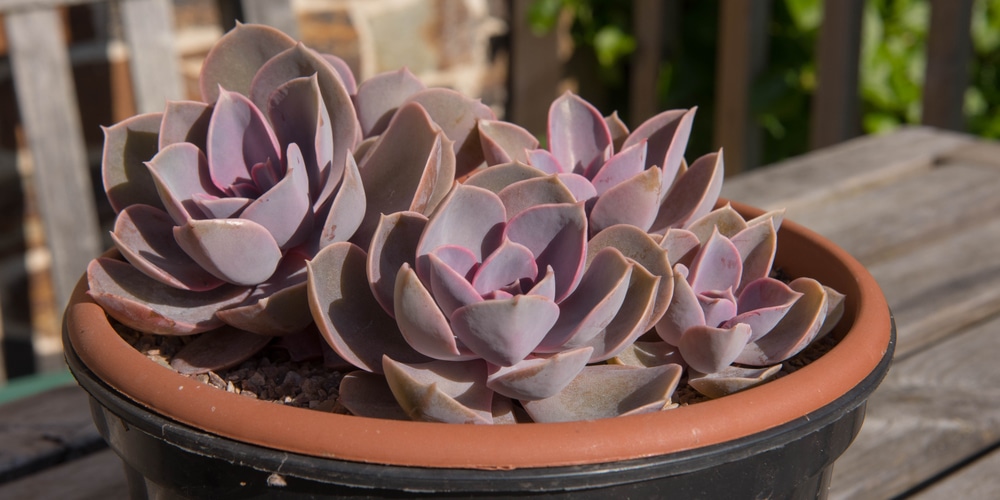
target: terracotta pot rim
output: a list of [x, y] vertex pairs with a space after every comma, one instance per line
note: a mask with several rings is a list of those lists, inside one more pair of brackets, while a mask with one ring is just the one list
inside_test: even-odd
[[[564, 423], [482, 426], [393, 421], [332, 414], [250, 399], [200, 383], [153, 362], [127, 344], [110, 325], [103, 310], [86, 293], [85, 276], [76, 287], [65, 315], [64, 327], [73, 349], [89, 370], [110, 387], [135, 402], [173, 420], [237, 441], [294, 453], [359, 462], [406, 466], [487, 469], [503, 469], [593, 464], [637, 459], [711, 446], [751, 436], [788, 423], [833, 403], [869, 377], [890, 350], [892, 322], [887, 303], [875, 280], [859, 262], [826, 239], [790, 221], [782, 222], [777, 263], [797, 276], [795, 269], [805, 265], [816, 278], [815, 266], [823, 265], [821, 281], [847, 294], [845, 318], [837, 328], [842, 340], [826, 355], [790, 375], [731, 396], [663, 412], [610, 419]], [[732, 206], [749, 217], [763, 212], [734, 202]], [[801, 264], [791, 258], [804, 253], [809, 257]]]

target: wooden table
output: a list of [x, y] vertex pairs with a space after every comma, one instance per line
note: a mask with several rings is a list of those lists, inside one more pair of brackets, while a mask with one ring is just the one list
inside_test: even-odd
[[[869, 402], [867, 419], [855, 443], [836, 464], [830, 498], [841, 499], [909, 497], [923, 499], [1000, 498], [1000, 294], [1000, 145], [963, 135], [923, 128], [909, 128], [887, 136], [864, 137], [729, 179], [722, 195], [765, 208], [787, 207], [787, 216], [831, 238], [866, 264], [884, 289], [898, 325], [898, 344], [893, 369]], [[102, 443], [90, 420], [85, 393], [71, 385], [0, 406], [0, 482], [0, 498], [120, 498], [127, 495], [124, 476], [115, 456]]]

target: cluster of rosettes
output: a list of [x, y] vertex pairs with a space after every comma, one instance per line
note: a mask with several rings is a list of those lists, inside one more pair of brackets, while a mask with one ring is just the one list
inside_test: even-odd
[[550, 107], [546, 149], [524, 128], [498, 120], [487, 106], [447, 89], [430, 89], [405, 70], [378, 75], [359, 85], [343, 60], [313, 51], [272, 28], [242, 24], [224, 36], [209, 53], [201, 74], [202, 101], [170, 102], [164, 112], [130, 118], [107, 129], [103, 165], [104, 187], [117, 216], [112, 238], [123, 258], [96, 258], [87, 269], [91, 296], [115, 319], [137, 330], [166, 335], [199, 335], [172, 361], [175, 369], [190, 373], [236, 365], [270, 344], [284, 346], [297, 358], [321, 355], [357, 369], [344, 377], [339, 401], [357, 415], [450, 422], [492, 423], [591, 419], [667, 409], [681, 379], [713, 398], [759, 383], [837, 322], [843, 296], [807, 277], [786, 283], [771, 277], [781, 213], [747, 221], [729, 207], [716, 208], [723, 175], [721, 151], [686, 164], [684, 154], [695, 110], [663, 111], [631, 132], [614, 114], [606, 118], [587, 102], [568, 92]]

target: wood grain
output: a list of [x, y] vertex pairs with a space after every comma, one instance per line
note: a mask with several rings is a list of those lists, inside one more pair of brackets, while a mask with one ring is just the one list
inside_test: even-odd
[[858, 82], [862, 16], [865, 0], [823, 1], [823, 21], [816, 50], [818, 84], [812, 101], [810, 132], [810, 146], [815, 149], [832, 145], [860, 134]]
[[994, 499], [1000, 491], [1000, 477], [997, 473], [1000, 469], [1000, 450], [995, 450], [952, 474], [925, 490], [921, 491], [910, 497], [913, 500], [954, 500], [958, 499], [971, 500], [983, 500]]
[[138, 113], [158, 112], [163, 110], [167, 100], [175, 100], [184, 98], [178, 55], [175, 50], [173, 25], [174, 21], [172, 3], [168, 0], [131, 0], [120, 3], [122, 24], [130, 55], [129, 65], [136, 101], [136, 109]]
[[0, 498], [27, 500], [44, 500], [61, 498], [80, 500], [100, 500], [129, 498], [128, 485], [121, 461], [115, 453], [108, 448], [85, 456], [77, 460], [57, 466], [40, 473], [8, 483], [0, 485]]

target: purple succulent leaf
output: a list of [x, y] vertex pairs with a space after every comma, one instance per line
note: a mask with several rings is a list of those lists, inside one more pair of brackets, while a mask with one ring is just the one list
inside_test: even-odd
[[281, 251], [268, 229], [258, 223], [244, 219], [213, 219], [209, 220], [192, 220], [173, 228], [174, 237], [182, 249], [203, 268], [217, 277], [233, 284], [249, 286], [264, 282], [274, 273], [282, 256]]
[[530, 357], [510, 367], [490, 365], [486, 384], [489, 388], [506, 397], [521, 400], [535, 400], [548, 398], [557, 394], [577, 376], [586, 365], [591, 357], [592, 350], [589, 346], [576, 349], [563, 351], [547, 357]]
[[241, 303], [251, 293], [249, 288], [226, 285], [204, 292], [194, 292], [170, 287], [150, 278], [134, 267], [124, 262], [106, 258], [98, 258], [90, 262], [87, 270], [89, 294], [107, 313], [126, 326], [149, 333], [165, 335], [187, 335], [208, 331], [224, 325], [214, 314], [220, 309]]
[[418, 352], [433, 359], [457, 361], [477, 358], [456, 337], [451, 326], [432, 295], [422, 283], [408, 263], [400, 267], [395, 283], [394, 306], [395, 319], [400, 331], [408, 344]]
[[721, 152], [706, 155], [696, 160], [677, 180], [664, 196], [660, 211], [651, 227], [656, 232], [662, 232], [671, 227], [685, 227], [712, 210], [720, 194], [724, 175], [723, 158]]
[[[218, 311], [218, 315], [225, 323], [259, 335], [276, 336], [292, 335], [303, 331], [313, 322], [309, 306], [307, 284], [303, 276], [303, 281], [293, 285], [267, 288], [267, 283], [260, 285], [251, 297], [253, 303]], [[267, 289], [267, 295], [257, 297], [261, 288]]]
[[[646, 332], [656, 322], [650, 321], [653, 317], [655, 297], [661, 278], [653, 275], [640, 266], [632, 264], [633, 270], [630, 277], [627, 294], [622, 306], [612, 321], [601, 333], [586, 344], [595, 348], [591, 362], [605, 361], [614, 357]], [[572, 345], [576, 343], [572, 339], [567, 345]]]
[[200, 75], [199, 84], [203, 102], [214, 103], [219, 95], [219, 86], [248, 95], [255, 74], [268, 60], [296, 44], [295, 40], [276, 29], [268, 26], [249, 24], [239, 24], [215, 43], [205, 58]]
[[793, 290], [783, 282], [770, 278], [760, 278], [748, 284], [739, 296], [737, 304], [737, 314], [722, 327], [727, 327], [737, 323], [746, 323], [754, 330], [750, 340], [753, 342], [770, 332], [773, 327], [781, 320], [802, 294]]
[[724, 325], [724, 323], [734, 317], [737, 313], [737, 300], [731, 288], [720, 291], [706, 291], [698, 294], [698, 299], [704, 312], [706, 325], [727, 328], [732, 325]]
[[740, 363], [752, 366], [765, 366], [781, 362], [797, 354], [816, 338], [827, 315], [828, 305], [826, 292], [822, 284], [811, 278], [798, 278], [787, 284], [791, 289], [802, 294], [770, 332], [757, 340], [748, 344], [737, 360]]
[[[599, 196], [604, 194], [610, 189], [637, 176], [645, 170], [647, 143], [644, 141], [614, 155], [596, 172], [591, 181]], [[656, 193], [660, 191], [657, 186]], [[657, 198], [657, 206], [659, 203], [659, 198]], [[659, 175], [656, 180], [659, 181]]]
[[581, 175], [569, 173], [555, 174], [559, 179], [573, 194], [576, 201], [584, 202], [597, 197], [597, 192], [590, 181]]
[[167, 213], [160, 209], [147, 205], [133, 204], [118, 214], [111, 237], [116, 246], [125, 258], [140, 271], [162, 283], [177, 288], [194, 291], [206, 291], [222, 286], [225, 282], [207, 272], [191, 259], [175, 241], [172, 231], [174, 222]]
[[386, 356], [383, 363], [387, 381], [400, 406], [413, 420], [434, 422], [476, 424], [492, 424], [492, 411], [493, 391], [486, 387], [486, 365], [480, 360], [461, 362], [447, 362], [435, 361], [414, 365], [397, 362]]
[[352, 96], [358, 93], [358, 86], [353, 72], [348, 64], [341, 58], [331, 54], [321, 53], [320, 56], [329, 64], [333, 67], [347, 93]]
[[268, 345], [273, 337], [246, 332], [229, 326], [225, 326], [219, 329], [203, 333], [192, 341], [186, 344], [178, 351], [170, 362], [171, 368], [184, 375], [201, 374], [233, 367], [245, 361]]
[[158, 151], [157, 142], [163, 116], [162, 112], [135, 116], [122, 121], [110, 127], [102, 128], [105, 138], [102, 159], [102, 169], [103, 185], [109, 201], [115, 212], [119, 212], [129, 205], [140, 203], [163, 208], [154, 182], [145, 165]]
[[391, 316], [395, 316], [393, 304], [398, 270], [406, 263], [412, 266], [414, 261], [418, 242], [428, 222], [424, 215], [413, 212], [399, 212], [382, 216], [372, 239], [366, 262], [367, 275], [373, 295], [385, 311]]
[[621, 308], [628, 292], [629, 280], [634, 268], [621, 252], [613, 248], [605, 248], [596, 254], [573, 293], [559, 303], [559, 314], [557, 320], [536, 350], [547, 353], [583, 346], [602, 333], [610, 325]]
[[280, 249], [284, 250], [302, 243], [308, 237], [313, 225], [313, 214], [308, 198], [309, 181], [306, 167], [296, 144], [290, 144], [286, 155], [288, 163], [285, 177], [271, 189], [252, 202], [241, 214], [239, 218], [255, 222], [266, 228]]
[[203, 195], [199, 193], [192, 196], [193, 203], [197, 211], [192, 210], [191, 212], [196, 213], [207, 219], [222, 219], [238, 217], [243, 211], [253, 200], [248, 198], [234, 197], [218, 198], [207, 195]]
[[612, 143], [612, 137], [603, 117], [594, 106], [571, 92], [566, 92], [551, 104], [548, 117], [548, 143], [549, 149], [565, 171], [576, 173], [592, 179], [597, 169], [601, 167], [607, 159]]
[[[325, 360], [328, 351], [339, 358], [324, 341], [322, 336], [316, 328], [307, 328], [298, 332], [278, 337], [271, 346], [286, 351], [291, 361], [296, 363], [315, 360], [320, 361]], [[341, 365], [347, 370], [354, 369], [353, 365], [351, 365], [345, 361]], [[306, 316], [311, 315], [307, 310]], [[310, 325], [313, 322], [309, 317]]]
[[641, 367], [654, 367], [674, 363], [682, 366], [686, 365], [676, 346], [662, 341], [637, 341], [625, 348], [608, 362], [612, 364]]
[[609, 189], [602, 195], [598, 197], [590, 214], [591, 231], [595, 233], [617, 224], [627, 224], [635, 226], [645, 231], [649, 229], [657, 215], [659, 208], [660, 169], [648, 169], [627, 180], [620, 183]]
[[725, 205], [699, 218], [687, 227], [686, 229], [696, 235], [697, 239], [702, 243], [707, 242], [714, 231], [717, 231], [725, 237], [730, 238], [749, 227], [741, 215], [728, 204]]
[[817, 339], [826, 336], [837, 324], [845, 312], [845, 295], [828, 286], [824, 286], [824, 291], [826, 292], [828, 305], [826, 317], [820, 330], [816, 337]]
[[370, 137], [383, 133], [396, 110], [414, 94], [426, 88], [424, 84], [407, 69], [403, 68], [397, 71], [381, 73], [363, 82], [358, 88], [353, 100], [363, 137]]
[[283, 172], [279, 172], [274, 163], [269, 159], [267, 162], [255, 164], [250, 170], [250, 174], [251, 182], [249, 183], [262, 193], [269, 190], [275, 186], [283, 176]]
[[752, 225], [730, 238], [739, 251], [743, 262], [743, 273], [741, 279], [741, 289], [756, 280], [767, 277], [770, 273], [777, 248], [777, 235], [770, 220]]
[[[465, 306], [483, 301], [482, 293], [478, 291], [467, 279], [461, 268], [456, 269], [437, 256], [437, 251], [428, 255], [430, 267], [430, 278], [429, 283], [432, 294], [438, 306], [446, 317], [451, 317], [455, 310]], [[461, 254], [468, 251], [460, 247], [451, 247], [459, 252], [450, 252], [454, 254]]]
[[[328, 171], [323, 174], [323, 190], [314, 198], [318, 206], [330, 197], [343, 173], [347, 157], [353, 149], [360, 136], [360, 132], [354, 107], [350, 97], [335, 68], [316, 52], [298, 44], [275, 56], [262, 66], [254, 77], [248, 94], [253, 102], [262, 107], [266, 107], [274, 91], [292, 79], [316, 75], [322, 100], [327, 109], [327, 115], [330, 119], [330, 129], [333, 133], [333, 160]], [[326, 167], [320, 164], [321, 169]]]
[[483, 152], [477, 126], [478, 120], [495, 120], [496, 116], [491, 109], [480, 101], [471, 99], [453, 90], [442, 88], [429, 88], [412, 95], [407, 101], [417, 103], [425, 108], [435, 123], [439, 125], [447, 137], [452, 141], [455, 160], [455, 177], [462, 177], [481, 165], [484, 161]]
[[645, 140], [649, 141], [649, 151], [646, 163], [646, 169], [658, 164], [663, 171], [664, 188], [669, 187], [675, 176], [679, 173], [697, 109], [696, 107], [688, 110], [667, 110], [647, 120], [633, 131], [622, 145], [624, 149]]
[[533, 281], [538, 278], [539, 269], [530, 250], [521, 244], [505, 239], [498, 248], [485, 259], [475, 272], [471, 283], [480, 294], [485, 294], [521, 280], [526, 279]]
[[691, 265], [688, 280], [693, 290], [699, 294], [705, 291], [716, 290], [737, 289], [742, 275], [742, 261], [738, 250], [732, 242], [715, 230], [706, 242], [702, 246]]
[[[526, 151], [527, 163], [531, 166], [548, 174], [554, 174], [573, 173], [566, 170], [560, 162], [552, 153], [545, 149], [536, 149]], [[576, 174], [585, 179], [582, 174]]]
[[338, 355], [355, 366], [367, 371], [380, 372], [382, 368], [382, 356], [387, 354], [408, 362], [418, 362], [428, 360], [408, 345], [394, 322], [380, 307], [371, 293], [365, 271], [366, 256], [363, 250], [350, 243], [338, 242], [325, 247], [308, 263], [308, 300], [312, 316], [325, 340]]
[[729, 366], [718, 372], [707, 374], [696, 372], [688, 372], [688, 384], [700, 393], [711, 398], [717, 398], [738, 392], [760, 384], [778, 373], [782, 366], [778, 364], [763, 368], [749, 368], [733, 366]]
[[516, 182], [499, 191], [498, 195], [504, 204], [508, 218], [512, 218], [527, 209], [539, 205], [561, 203], [576, 203], [573, 193], [555, 176], [547, 176], [534, 178]]
[[551, 266], [548, 266], [543, 277], [537, 281], [531, 289], [526, 293], [530, 295], [537, 295], [545, 297], [550, 300], [554, 300], [556, 291], [555, 278], [555, 273]]
[[540, 269], [551, 266], [555, 272], [556, 282], [556, 302], [560, 302], [574, 290], [581, 279], [586, 258], [587, 234], [587, 220], [582, 203], [564, 204], [542, 205], [525, 210], [509, 221], [505, 230], [507, 237], [531, 250]]
[[251, 101], [242, 95], [222, 89], [217, 102], [209, 125], [207, 155], [213, 181], [220, 190], [226, 190], [238, 182], [250, 181], [250, 168], [258, 163], [264, 163], [269, 160], [276, 161], [280, 159], [278, 141], [263, 114]]
[[599, 365], [586, 367], [563, 391], [552, 397], [535, 401], [523, 401], [522, 405], [535, 422], [562, 422], [616, 417], [641, 409], [656, 411], [666, 407], [679, 382], [682, 370], [679, 365], [669, 364], [650, 368], [643, 368], [615, 365]]
[[168, 101], [163, 116], [159, 131], [158, 146], [161, 150], [172, 144], [186, 142], [194, 144], [204, 150], [207, 146], [207, 140], [208, 128], [213, 110], [211, 105], [196, 101]]
[[456, 336], [471, 350], [490, 363], [501, 366], [510, 366], [524, 359], [535, 349], [555, 323], [560, 311], [558, 305], [546, 298], [538, 295], [519, 295], [509, 298], [488, 300], [459, 308], [451, 316], [451, 326]]
[[407, 421], [412, 420], [400, 406], [392, 392], [384, 375], [362, 371], [354, 371], [344, 376], [339, 387], [339, 396], [337, 401], [354, 415], [364, 417]]
[[747, 221], [748, 226], [764, 223], [770, 221], [776, 232], [780, 229], [781, 224], [784, 218], [786, 211], [784, 207], [766, 212], [763, 214], [751, 220]]
[[407, 210], [428, 214], [444, 197], [454, 181], [455, 161], [451, 151], [444, 143], [446, 139], [424, 109], [416, 104], [408, 104], [399, 108], [385, 132], [359, 167], [367, 205], [365, 216], [358, 231], [361, 245], [367, 243], [365, 236], [373, 234], [380, 215]]
[[169, 146], [158, 153], [147, 164], [148, 171], [158, 192], [161, 203], [176, 224], [182, 224], [193, 218], [200, 219], [206, 216], [195, 199], [223, 197], [223, 192], [216, 188], [208, 175], [208, 165], [206, 157], [197, 147], [189, 143], [180, 143]]
[[537, 138], [525, 129], [515, 124], [497, 120], [480, 120], [477, 125], [485, 161], [490, 166], [513, 162], [520, 162], [524, 163], [528, 161], [528, 151], [537, 149], [539, 145]]
[[513, 162], [493, 165], [488, 168], [480, 169], [468, 177], [463, 184], [482, 188], [497, 194], [507, 187], [517, 182], [532, 179], [542, 178], [546, 176], [544, 172], [520, 162]]
[[472, 252], [477, 262], [480, 262], [502, 242], [501, 230], [507, 218], [503, 203], [497, 195], [485, 189], [461, 184], [456, 184], [429, 221], [417, 247], [417, 271], [420, 276], [427, 276], [422, 261], [424, 256], [439, 246], [456, 245], [466, 248]]
[[319, 249], [335, 242], [346, 241], [356, 233], [362, 222], [365, 214], [366, 202], [365, 193], [358, 167], [353, 157], [348, 155], [346, 165], [339, 189], [334, 196], [322, 229], [319, 235]]
[[373, 137], [366, 138], [359, 142], [355, 147], [353, 156], [358, 164], [362, 164], [366, 160], [374, 145], [378, 143], [379, 136], [371, 136]]
[[527, 416], [520, 407], [516, 407], [511, 399], [494, 392], [492, 408], [493, 425], [500, 425], [516, 424], [522, 422], [526, 423], [530, 422], [530, 417]]
[[675, 228], [669, 228], [660, 242], [660, 246], [667, 251], [667, 255], [671, 264], [681, 263], [689, 267], [700, 246], [699, 238], [692, 232], [688, 230]]
[[[266, 110], [281, 150], [286, 152], [293, 143], [299, 149], [308, 179], [308, 199], [319, 203], [320, 195], [325, 191], [324, 184], [340, 182], [340, 178], [327, 178], [333, 160], [334, 152], [333, 134], [331, 120], [321, 94], [317, 74], [311, 76], [292, 79], [278, 87], [269, 97]], [[286, 164], [290, 161], [286, 156]]]
[[683, 333], [677, 346], [682, 356], [692, 369], [704, 373], [712, 373], [717, 372], [727, 367], [737, 360], [749, 341], [751, 330], [750, 326], [745, 324], [737, 324], [730, 328], [719, 328], [703, 325], [696, 325], [689, 328]]
[[608, 128], [612, 138], [613, 146], [613, 151], [622, 151], [624, 148], [624, 142], [630, 133], [628, 126], [621, 120], [616, 110], [610, 115], [606, 116], [604, 120]]

